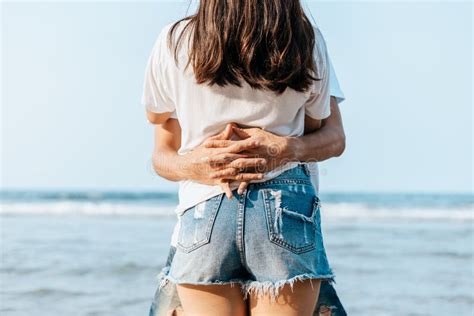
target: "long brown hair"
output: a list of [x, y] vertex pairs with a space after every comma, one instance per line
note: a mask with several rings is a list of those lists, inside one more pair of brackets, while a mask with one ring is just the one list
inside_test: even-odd
[[252, 87], [258, 89], [269, 89], [281, 94], [288, 87], [301, 92], [307, 91], [314, 80], [321, 80], [315, 77], [317, 70], [313, 55], [315, 43], [315, 35], [314, 30], [301, 5], [299, 0], [201, 0], [196, 13], [177, 22], [173, 25], [168, 35], [168, 43], [171, 49], [173, 42], [172, 38], [178, 24], [184, 21], [188, 21], [178, 38], [174, 52], [176, 61], [179, 43], [188, 27], [192, 34], [189, 38], [189, 57], [187, 66], [191, 64], [198, 84], [205, 84], [224, 86], [228, 84], [241, 86], [240, 79], [244, 80]]

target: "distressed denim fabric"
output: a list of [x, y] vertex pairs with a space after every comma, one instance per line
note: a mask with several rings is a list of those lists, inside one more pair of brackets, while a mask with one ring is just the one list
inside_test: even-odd
[[178, 237], [177, 248], [172, 247], [167, 262], [160, 275], [160, 283], [150, 310], [150, 316], [173, 315], [173, 310], [179, 310], [180, 304], [175, 285], [180, 283], [193, 284], [240, 284], [245, 298], [250, 292], [257, 295], [268, 294], [274, 299], [283, 286], [303, 279], [322, 279], [322, 284], [315, 316], [321, 304], [330, 307], [333, 315], [346, 315], [331, 283], [334, 277], [326, 256], [321, 232], [320, 201], [315, 192], [305, 165], [300, 165], [266, 182], [250, 184], [246, 192], [241, 196], [234, 194], [234, 198], [229, 200], [223, 194], [216, 196], [185, 211], [179, 218], [181, 226]]
[[[179, 298], [175, 284], [169, 282], [162, 287], [157, 286], [149, 311], [149, 316], [178, 316], [184, 314]], [[321, 284], [319, 296], [316, 309], [315, 310], [313, 316], [319, 316], [319, 311], [321, 306], [325, 306], [331, 309], [331, 316], [348, 316], [339, 298], [335, 289], [331, 283], [323, 280]], [[161, 281], [163, 276], [165, 276], [171, 265], [176, 250], [175, 246], [171, 246], [166, 264], [165, 265], [157, 278]]]

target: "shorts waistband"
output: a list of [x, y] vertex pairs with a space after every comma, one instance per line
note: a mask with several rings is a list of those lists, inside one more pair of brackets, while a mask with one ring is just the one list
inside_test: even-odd
[[250, 183], [249, 188], [253, 187], [258, 187], [270, 184], [281, 183], [294, 183], [311, 184], [311, 173], [309, 168], [306, 163], [299, 163], [298, 165], [290, 169], [286, 170], [274, 178], [268, 180], [263, 182]]

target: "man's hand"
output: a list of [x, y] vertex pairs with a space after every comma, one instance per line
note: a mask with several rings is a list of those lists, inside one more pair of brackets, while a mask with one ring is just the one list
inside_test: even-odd
[[[232, 130], [241, 140], [237, 142], [246, 141], [251, 141], [256, 146], [252, 146], [240, 152], [239, 154], [243, 154], [249, 157], [257, 157], [265, 159], [266, 164], [257, 166], [257, 169], [245, 170], [248, 171], [257, 172], [261, 173], [272, 170], [289, 162], [295, 160], [294, 156], [294, 152], [288, 137], [279, 136], [263, 130], [259, 128], [240, 128], [235, 125], [232, 125]], [[228, 148], [235, 145], [233, 144], [237, 141], [219, 138], [217, 139], [207, 140], [207, 146], [215, 148]], [[242, 194], [245, 189], [248, 185], [249, 180], [241, 178], [237, 180], [242, 181], [238, 189], [238, 193]], [[216, 178], [224, 178], [226, 175], [226, 169], [214, 172], [211, 177]], [[219, 157], [213, 157], [211, 160], [218, 163], [226, 163]]]
[[[256, 158], [262, 158], [266, 161], [257, 171], [270, 170], [288, 161], [323, 161], [330, 158], [340, 156], [345, 150], [345, 137], [342, 120], [336, 98], [331, 97], [331, 115], [320, 124], [314, 124], [305, 117], [305, 135], [298, 137], [285, 137], [274, 135], [258, 128], [240, 129], [235, 126], [227, 126], [225, 131], [205, 141], [200, 147], [185, 155], [177, 155], [181, 142], [181, 128], [177, 119], [168, 119], [165, 123], [155, 126], [155, 147], [152, 158], [154, 171], [162, 177], [171, 181], [194, 180], [203, 183], [214, 183], [225, 182], [225, 177], [246, 182], [257, 178], [247, 179], [241, 172], [255, 174], [256, 170], [250, 171], [252, 164], [243, 164], [241, 159]], [[231, 147], [230, 152], [225, 153], [226, 148], [231, 146], [236, 142], [229, 139], [233, 133], [245, 140], [251, 139], [257, 142], [258, 146], [252, 146], [239, 153], [236, 147]], [[246, 184], [242, 183], [238, 193], [243, 193]], [[227, 196], [232, 192], [226, 191]], [[312, 129], [322, 127], [316, 131]], [[223, 153], [217, 149], [224, 149]], [[217, 156], [212, 155], [217, 152]]]
[[[233, 132], [242, 139], [249, 140], [254, 139], [260, 146], [252, 148], [242, 153], [266, 159], [267, 163], [263, 170], [259, 169], [258, 172], [264, 172], [269, 171], [281, 166], [290, 161], [295, 161], [294, 148], [292, 148], [292, 142], [290, 142], [290, 137], [285, 137], [276, 135], [258, 128], [249, 128], [243, 129], [233, 125]], [[248, 185], [248, 181], [242, 181], [239, 186], [238, 190], [238, 194], [242, 194]]]
[[[201, 183], [213, 185], [220, 185], [228, 198], [232, 198], [232, 193], [230, 189], [229, 182], [233, 180], [244, 181], [263, 179], [263, 173], [257, 171], [263, 169], [267, 162], [264, 158], [259, 158], [243, 153], [260, 147], [260, 142], [254, 138], [249, 138], [241, 140], [230, 140], [233, 132], [233, 124], [228, 124], [223, 132], [208, 139], [198, 147], [182, 156], [184, 171], [190, 179]], [[255, 170], [252, 172], [244, 172], [247, 170]], [[226, 146], [221, 145], [225, 142]], [[218, 144], [222, 146], [215, 146]]]
[[[236, 126], [237, 125], [232, 125], [233, 132], [241, 139], [249, 140], [253, 139], [260, 145], [240, 153], [244, 154], [248, 154], [252, 156], [266, 159], [267, 163], [263, 168], [263, 170], [256, 170], [259, 172], [264, 172], [272, 170], [285, 164], [292, 161], [298, 161], [302, 158], [299, 155], [300, 149], [297, 145], [301, 145], [300, 139], [296, 137], [280, 136], [270, 133], [259, 128], [247, 128], [243, 129]], [[321, 128], [323, 121], [306, 116], [305, 117], [305, 133], [311, 133]], [[242, 181], [239, 186], [238, 193], [242, 194], [245, 189], [248, 185], [248, 181]], [[227, 141], [223, 140], [217, 141], [217, 140], [213, 142], [216, 147], [220, 145], [224, 146], [228, 146]]]
[[[241, 195], [251, 180], [259, 180], [263, 178], [263, 173], [274, 169], [291, 161], [295, 161], [294, 150], [290, 137], [279, 136], [263, 130], [259, 128], [250, 128], [242, 129], [231, 123], [227, 125], [224, 131], [217, 135], [208, 139], [200, 146], [189, 153], [189, 157], [190, 161], [188, 165], [191, 171], [195, 172], [194, 179], [199, 182], [207, 184], [220, 184], [228, 196], [231, 195], [228, 183], [231, 179], [241, 181], [237, 192]], [[241, 140], [230, 140], [233, 133], [237, 135]]]

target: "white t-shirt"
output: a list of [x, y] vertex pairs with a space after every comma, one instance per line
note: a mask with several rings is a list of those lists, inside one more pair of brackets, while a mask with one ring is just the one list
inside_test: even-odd
[[[319, 29], [315, 27], [316, 44], [314, 54], [320, 81], [314, 81], [309, 91], [302, 93], [287, 87], [284, 93], [279, 95], [272, 91], [252, 89], [244, 80], [241, 87], [230, 85], [222, 87], [197, 84], [191, 66], [184, 70], [188, 60], [187, 37], [182, 41], [178, 51], [178, 64], [176, 64], [173, 53], [167, 45], [167, 36], [172, 24], [168, 24], [160, 33], [154, 45], [146, 68], [142, 103], [149, 111], [157, 113], [172, 112], [179, 121], [182, 130], [179, 154], [183, 154], [195, 148], [208, 138], [222, 131], [227, 123], [233, 122], [243, 126], [259, 127], [274, 134], [285, 136], [302, 136], [304, 131], [304, 116], [307, 115], [315, 119], [326, 119], [330, 114], [330, 83], [338, 86], [337, 80], [333, 74], [324, 39]], [[188, 208], [223, 192], [220, 186], [205, 185], [189, 180], [179, 182], [179, 204], [176, 209], [178, 215]], [[282, 172], [295, 166], [299, 162], [290, 162], [277, 169], [266, 173], [263, 181], [273, 178]], [[176, 31], [175, 40], [181, 32], [185, 22], [181, 22]], [[237, 188], [239, 182], [232, 182], [231, 189]], [[336, 96], [342, 99], [343, 95], [339, 92]]]

